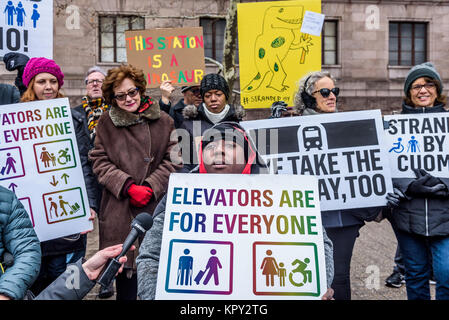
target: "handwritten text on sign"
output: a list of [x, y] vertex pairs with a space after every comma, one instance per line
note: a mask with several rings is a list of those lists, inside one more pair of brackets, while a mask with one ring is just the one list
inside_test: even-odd
[[184, 86], [199, 84], [204, 74], [204, 44], [202, 28], [190, 28], [156, 29], [149, 30], [131, 31], [125, 31], [127, 46], [127, 59], [128, 63], [143, 69], [147, 80], [147, 85], [150, 89], [159, 87], [162, 81], [171, 80], [173, 85]]

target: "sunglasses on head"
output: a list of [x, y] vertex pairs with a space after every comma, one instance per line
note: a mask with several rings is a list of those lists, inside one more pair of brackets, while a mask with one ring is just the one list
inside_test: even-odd
[[123, 101], [126, 100], [126, 96], [133, 97], [134, 97], [139, 93], [139, 89], [137, 88], [135, 88], [130, 90], [126, 93], [114, 95], [114, 98], [119, 101]]
[[330, 97], [329, 96], [331, 92], [335, 95], [336, 98], [339, 94], [339, 89], [340, 88], [336, 87], [332, 89], [324, 88], [321, 89], [313, 92], [312, 94], [319, 92], [322, 96], [324, 98]]

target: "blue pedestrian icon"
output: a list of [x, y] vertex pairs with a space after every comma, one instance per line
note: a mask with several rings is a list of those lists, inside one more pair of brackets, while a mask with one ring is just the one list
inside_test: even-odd
[[33, 4], [33, 9], [34, 7], [33, 12], [31, 18], [31, 19], [33, 22], [33, 27], [36, 28], [37, 26], [37, 20], [39, 20], [40, 16], [39, 12], [37, 10], [38, 6], [37, 4]]
[[12, 2], [13, 1], [8, 1], [8, 2], [4, 10], [5, 15], [6, 14], [8, 22], [6, 23], [11, 26], [13, 25], [13, 23], [14, 14], [16, 14], [16, 10]]
[[26, 16], [25, 9], [23, 7], [22, 2], [19, 2], [17, 8], [16, 6], [17, 23], [18, 26], [23, 26], [24, 24], [24, 16]]
[[419, 143], [415, 138], [415, 136], [411, 136], [411, 138], [408, 143], [407, 153], [409, 151], [413, 153], [419, 151], [420, 153]]
[[179, 259], [178, 267], [177, 284], [184, 285], [190, 285], [192, 284], [193, 262], [193, 257], [188, 254], [190, 254], [190, 250], [185, 248], [184, 252], [184, 256], [181, 256]]

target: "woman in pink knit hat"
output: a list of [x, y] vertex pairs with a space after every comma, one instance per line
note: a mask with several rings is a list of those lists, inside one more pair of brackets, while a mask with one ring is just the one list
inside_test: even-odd
[[64, 77], [60, 67], [53, 60], [41, 57], [37, 58], [31, 58], [25, 67], [23, 74], [23, 82], [27, 89], [22, 96], [21, 101], [23, 102], [27, 102], [39, 100], [46, 100], [64, 97], [64, 96], [60, 91], [64, 83], [63, 79]]

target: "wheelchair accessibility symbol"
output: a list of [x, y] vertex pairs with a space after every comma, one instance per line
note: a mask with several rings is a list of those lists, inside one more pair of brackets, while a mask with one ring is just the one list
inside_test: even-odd
[[39, 173], [43, 173], [76, 167], [76, 162], [73, 147], [72, 141], [68, 139], [36, 144], [34, 146], [35, 159]]
[[256, 295], [281, 295], [318, 296], [320, 293], [320, 285], [319, 268], [317, 258], [317, 246], [313, 243], [296, 243], [266, 242], [255, 242], [253, 245], [253, 290]]

